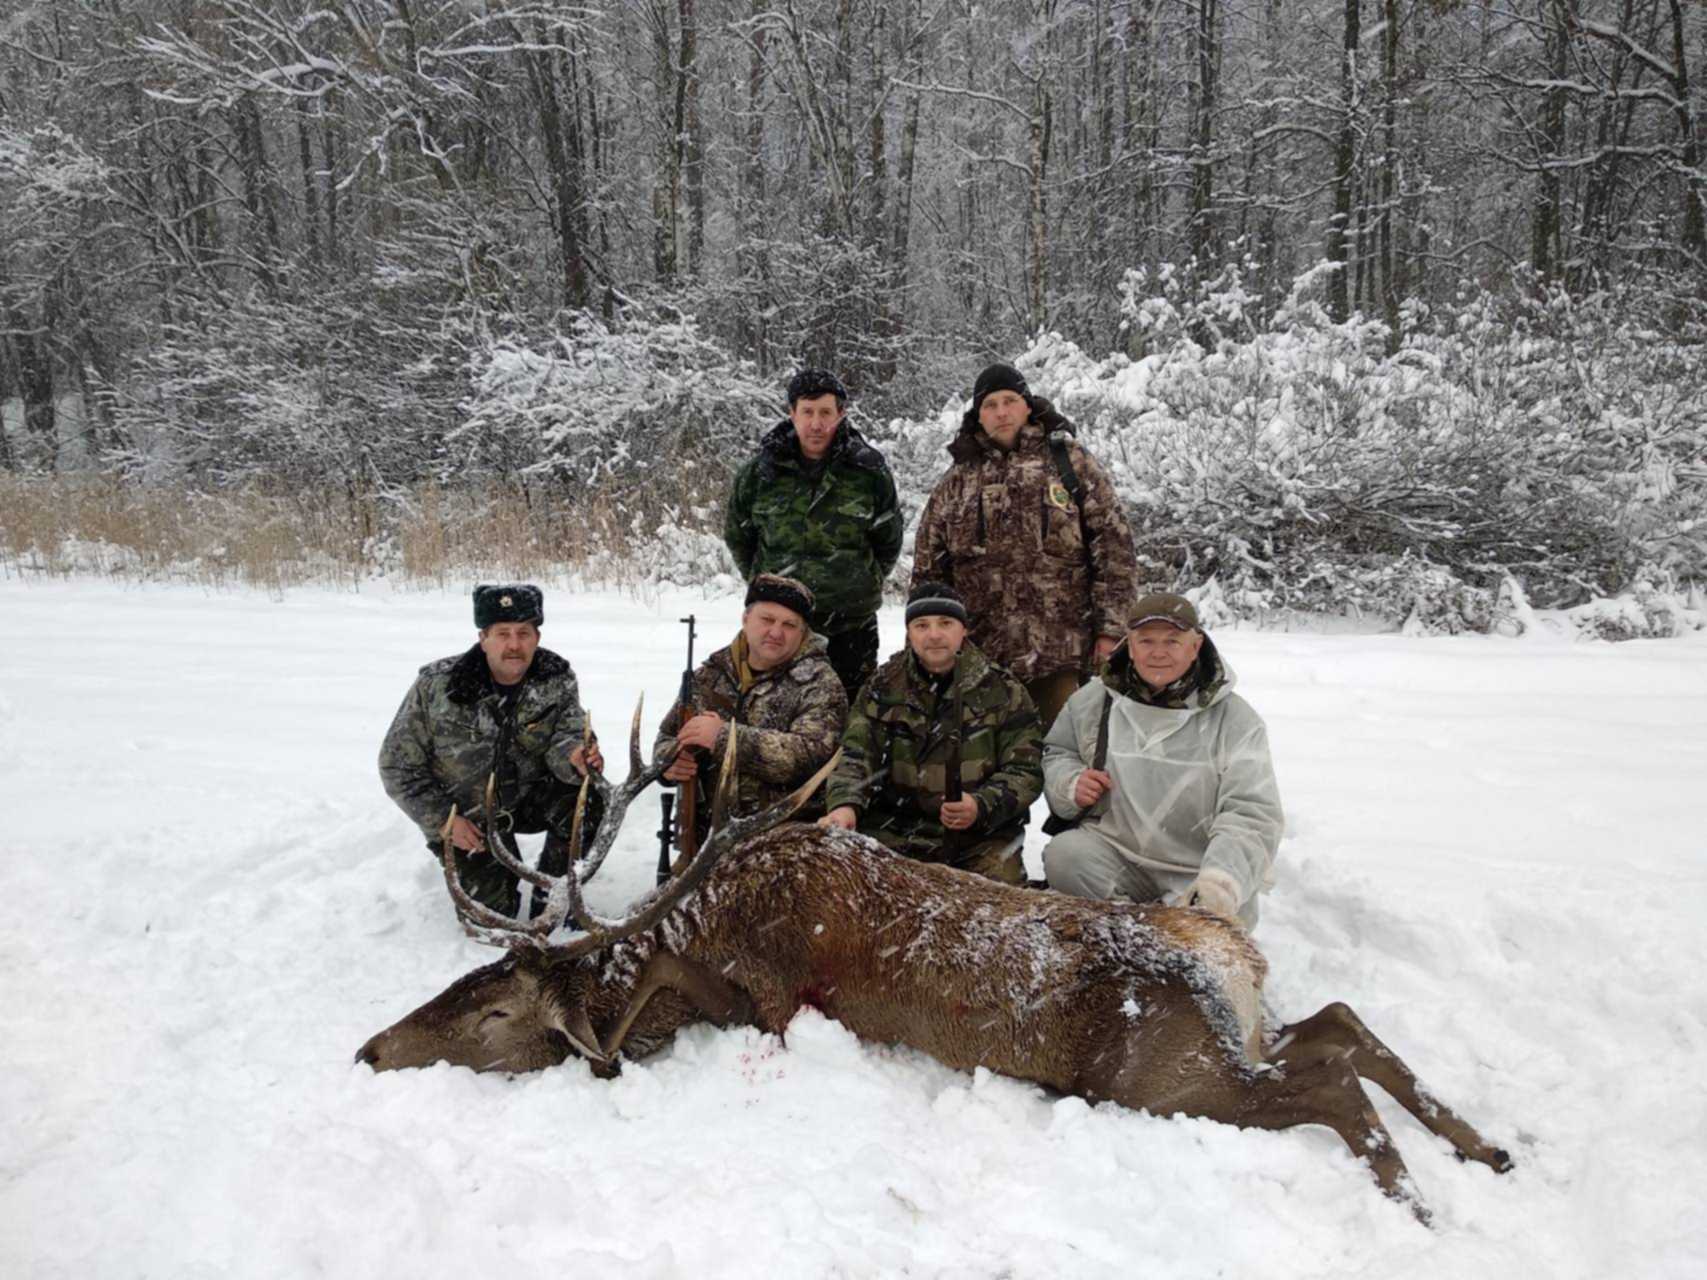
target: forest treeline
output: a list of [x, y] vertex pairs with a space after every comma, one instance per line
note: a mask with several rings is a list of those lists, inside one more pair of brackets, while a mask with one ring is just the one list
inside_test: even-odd
[[[1128, 464], [1127, 494], [1152, 560], [1183, 583], [1242, 575], [1238, 596], [1285, 607], [1342, 578], [1287, 557], [1361, 568], [1369, 607], [1393, 613], [1437, 574], [1486, 592], [1511, 570], [1563, 604], [1652, 579], [1700, 581], [1704, 567], [1691, 516], [1702, 482], [1704, 232], [1701, 142], [1707, 6], [1679, 0], [605, 0], [0, 0], [0, 466], [19, 495], [51, 475], [194, 494], [313, 508], [333, 543], [393, 549], [436, 502], [451, 512], [597, 510], [605, 541], [662, 525], [709, 534], [730, 463], [780, 411], [778, 386], [800, 362], [834, 367], [852, 387], [863, 423], [929, 487], [936, 416], [988, 358], [1025, 358], [1038, 377], [1096, 366], [1072, 385], [1101, 451], [1200, 468], [1199, 497]], [[1587, 502], [1555, 541], [1482, 539], [1465, 511], [1530, 487], [1559, 513]], [[1265, 450], [1306, 430], [1357, 491], [1312, 505], [1311, 481], [1287, 490]], [[1348, 357], [1303, 422], [1291, 380], [1331, 351]], [[1476, 455], [1508, 463], [1474, 469], [1467, 411], [1490, 418]], [[1216, 513], [1213, 551], [1180, 531]], [[1311, 358], [1269, 365], [1279, 344]]]

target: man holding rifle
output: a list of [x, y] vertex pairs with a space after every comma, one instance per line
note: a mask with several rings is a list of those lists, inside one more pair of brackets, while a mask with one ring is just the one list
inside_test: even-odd
[[1047, 735], [1043, 762], [1048, 803], [1056, 816], [1077, 824], [1055, 837], [1043, 851], [1050, 887], [1076, 896], [1201, 906], [1252, 929], [1258, 921], [1257, 895], [1266, 887], [1283, 827], [1283, 815], [1263, 720], [1234, 690], [1235, 675], [1203, 630], [1193, 604], [1176, 594], [1152, 594], [1141, 599], [1130, 614], [1125, 642], [1103, 666], [1101, 676], [1072, 695]]
[[878, 668], [857, 700], [842, 742], [843, 758], [829, 781], [824, 825], [857, 830], [914, 859], [948, 864], [1007, 883], [1020, 884], [1026, 880], [1021, 853], [1028, 810], [1042, 790], [1041, 723], [1026, 688], [967, 641], [967, 612], [961, 599], [944, 584], [927, 582], [913, 590], [906, 609], [907, 647]]
[[712, 796], [726, 746], [730, 721], [738, 723], [737, 796], [733, 816], [759, 811], [799, 786], [834, 754], [847, 718], [847, 696], [826, 654], [826, 641], [812, 630], [813, 595], [799, 580], [762, 572], [749, 584], [740, 632], [731, 644], [715, 652], [693, 671], [691, 706], [678, 701], [663, 722], [653, 751], [665, 749], [673, 739], [677, 753], [663, 776], [684, 789], [683, 810], [691, 816], [682, 825], [687, 848], [695, 848], [706, 831], [710, 815], [706, 803], [689, 803], [686, 787], [693, 786], [696, 801]]
[[[388, 795], [420, 829], [435, 860], [448, 838], [462, 884], [481, 903], [512, 916], [519, 912], [520, 890], [517, 879], [490, 855], [489, 840], [504, 840], [513, 852], [515, 833], [546, 833], [540, 869], [560, 876], [566, 868], [567, 837], [581, 782], [588, 769], [602, 770], [602, 756], [588, 732], [575, 673], [566, 659], [540, 645], [544, 596], [535, 584], [479, 584], [473, 592], [473, 615], [478, 634], [473, 648], [422, 667], [386, 734], [379, 757], [379, 772]], [[597, 823], [599, 808], [590, 804], [585, 823], [589, 838]]]

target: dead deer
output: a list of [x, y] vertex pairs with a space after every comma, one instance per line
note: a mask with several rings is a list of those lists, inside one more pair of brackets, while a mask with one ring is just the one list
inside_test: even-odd
[[[546, 877], [499, 850], [510, 870], [549, 892], [541, 917], [523, 924], [479, 905], [459, 886], [447, 842], [446, 882], [471, 935], [510, 947], [508, 958], [477, 970], [364, 1045], [357, 1058], [380, 1071], [446, 1061], [480, 1070], [531, 1071], [580, 1055], [601, 1075], [665, 1045], [680, 1027], [699, 1021], [751, 1024], [780, 1037], [799, 1008], [812, 1005], [869, 1041], [912, 1046], [958, 1069], [984, 1068], [1091, 1100], [1269, 1130], [1314, 1123], [1330, 1127], [1369, 1166], [1380, 1188], [1428, 1220], [1393, 1140], [1358, 1081], [1371, 1079], [1462, 1158], [1506, 1172], [1511, 1159], [1423, 1088], [1408, 1068], [1341, 1002], [1276, 1032], [1263, 1049], [1258, 1005], [1267, 963], [1237, 925], [1200, 909], [1093, 901], [999, 884], [954, 869], [903, 859], [861, 835], [783, 822], [813, 792], [830, 765], [784, 801], [755, 816], [725, 819], [729, 764], [736, 758], [734, 725], [709, 837], [683, 871], [614, 922], [593, 916], [580, 894], [586, 868], [602, 862], [630, 801], [657, 777], [669, 752], [648, 768], [639, 759], [637, 709], [628, 779], [614, 796], [601, 778], [607, 813], [580, 874]], [[579, 815], [570, 845], [581, 853]], [[580, 931], [554, 942], [565, 923]]]

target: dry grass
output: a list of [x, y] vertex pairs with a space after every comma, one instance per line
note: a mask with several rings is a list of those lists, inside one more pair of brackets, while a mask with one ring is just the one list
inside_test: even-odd
[[401, 495], [351, 495], [337, 492], [281, 493], [255, 487], [212, 493], [182, 487], [131, 483], [109, 478], [0, 476], [0, 567], [6, 574], [97, 575], [120, 579], [189, 581], [216, 587], [243, 585], [274, 591], [305, 584], [346, 585], [377, 575], [438, 586], [479, 577], [523, 578], [573, 572], [604, 581], [623, 581], [642, 545], [661, 527], [683, 525], [710, 530], [707, 509], [686, 501], [668, 502], [652, 491], [600, 492], [570, 501], [558, 494], [497, 487], [455, 490], [426, 485]]

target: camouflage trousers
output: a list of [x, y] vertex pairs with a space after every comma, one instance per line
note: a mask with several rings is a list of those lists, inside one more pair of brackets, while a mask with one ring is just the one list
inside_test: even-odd
[[1025, 687], [1038, 711], [1043, 731], [1047, 734], [1063, 706], [1086, 680], [1076, 672], [1068, 671], [1055, 673], [1024, 682]]
[[880, 829], [866, 832], [901, 854], [919, 861], [943, 863], [1005, 884], [1022, 885], [1027, 881], [1022, 856], [1024, 833], [987, 838], [957, 848], [951, 840], [932, 846], [904, 838], [886, 837]]
[[[515, 834], [547, 833], [538, 864], [541, 872], [561, 877], [567, 870], [568, 840], [579, 789], [553, 777], [547, 783], [530, 791], [497, 825], [497, 836], [510, 852], [516, 852]], [[460, 883], [468, 894], [483, 905], [513, 917], [520, 916], [522, 882], [487, 852], [454, 851], [454, 859]], [[584, 824], [583, 847], [591, 843], [603, 814], [603, 802], [596, 791], [589, 794]], [[427, 846], [436, 860], [442, 856], [442, 845], [433, 841]], [[493, 834], [484, 822], [478, 822], [490, 842]], [[540, 904], [537, 894], [532, 908], [537, 912]]]
[[872, 615], [832, 634], [826, 633], [826, 655], [852, 703], [876, 668], [879, 646], [879, 632], [876, 618]]

